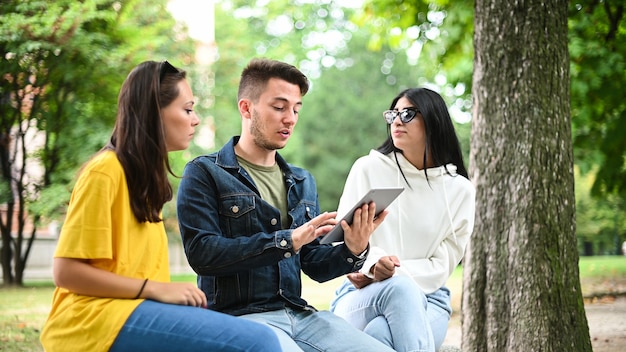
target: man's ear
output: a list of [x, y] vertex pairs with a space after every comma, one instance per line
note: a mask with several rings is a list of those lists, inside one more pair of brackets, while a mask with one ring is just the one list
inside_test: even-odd
[[248, 119], [251, 118], [252, 114], [252, 105], [250, 100], [246, 99], [240, 99], [238, 102], [238, 108], [241, 116]]

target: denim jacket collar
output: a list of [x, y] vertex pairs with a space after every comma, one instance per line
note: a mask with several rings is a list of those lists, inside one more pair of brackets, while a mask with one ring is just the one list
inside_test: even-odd
[[[241, 136], [233, 136], [217, 153], [215, 164], [223, 168], [233, 171], [239, 171], [240, 168], [234, 148]], [[303, 181], [305, 176], [295, 172], [287, 162], [283, 158], [277, 151], [275, 159], [284, 174], [285, 178], [291, 178], [298, 182]]]

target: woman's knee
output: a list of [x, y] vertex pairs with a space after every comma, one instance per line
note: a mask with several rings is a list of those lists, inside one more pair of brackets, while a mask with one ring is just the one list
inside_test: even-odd
[[383, 291], [386, 292], [390, 299], [399, 300], [408, 304], [418, 304], [425, 307], [427, 304], [427, 298], [422, 290], [411, 278], [403, 276], [394, 276], [382, 282], [380, 282], [385, 284]]
[[388, 322], [384, 316], [379, 316], [369, 322], [363, 331], [369, 335], [375, 338], [388, 346], [393, 348], [393, 344], [392, 335]]

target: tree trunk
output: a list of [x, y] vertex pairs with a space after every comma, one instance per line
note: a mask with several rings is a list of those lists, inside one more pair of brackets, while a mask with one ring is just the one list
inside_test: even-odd
[[473, 95], [474, 105], [470, 159], [470, 176], [477, 188], [477, 208], [474, 234], [464, 260], [464, 290], [462, 302], [463, 351], [592, 351], [579, 279], [577, 246], [575, 232], [575, 204], [570, 112], [567, 2], [558, 0], [541, 1], [537, 0], [516, 1], [476, 0], [475, 13]]
[[2, 286], [8, 286], [13, 285], [14, 281], [12, 262], [13, 257], [11, 232], [12, 228], [12, 218], [14, 207], [12, 201], [7, 203], [6, 217], [0, 213], [0, 229], [2, 240], [0, 255], [0, 262], [2, 267], [3, 277]]

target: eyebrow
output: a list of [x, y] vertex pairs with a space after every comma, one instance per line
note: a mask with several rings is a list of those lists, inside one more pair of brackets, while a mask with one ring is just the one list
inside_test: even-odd
[[[279, 97], [275, 97], [270, 101], [278, 101], [287, 103], [291, 103], [290, 102], [287, 98]], [[294, 104], [297, 105], [303, 106], [302, 105], [302, 101], [298, 101]]]

